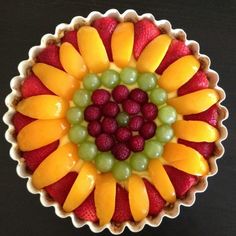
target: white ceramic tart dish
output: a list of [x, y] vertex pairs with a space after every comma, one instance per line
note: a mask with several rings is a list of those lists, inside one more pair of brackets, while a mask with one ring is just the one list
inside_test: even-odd
[[[40, 45], [32, 47], [29, 51], [29, 58], [19, 63], [18, 67], [19, 75], [12, 78], [10, 84], [12, 91], [6, 98], [5, 102], [8, 109], [7, 113], [3, 117], [4, 122], [8, 125], [8, 129], [5, 135], [6, 139], [12, 146], [10, 150], [10, 157], [17, 162], [17, 166], [16, 170], [18, 175], [22, 178], [27, 178], [27, 187], [28, 191], [34, 194], [39, 194], [40, 200], [43, 206], [48, 207], [54, 207], [56, 215], [62, 218], [70, 217], [75, 228], [79, 228], [87, 224], [91, 230], [96, 233], [100, 232], [107, 228], [113, 234], [121, 234], [127, 226], [132, 232], [138, 232], [142, 230], [146, 224], [155, 227], [159, 226], [161, 224], [163, 217], [174, 218], [178, 216], [180, 212], [180, 206], [191, 206], [195, 203], [196, 193], [203, 192], [207, 189], [208, 183], [208, 178], [214, 175], [218, 172], [217, 161], [224, 153], [224, 148], [221, 142], [227, 138], [227, 130], [223, 123], [223, 122], [228, 116], [228, 110], [220, 104], [225, 98], [225, 92], [218, 86], [219, 76], [214, 70], [210, 69], [210, 59], [205, 55], [201, 54], [199, 45], [196, 41], [188, 40], [185, 32], [181, 29], [172, 29], [171, 24], [166, 20], [156, 20], [152, 14], [147, 13], [139, 16], [134, 10], [126, 10], [122, 15], [116, 9], [109, 9], [105, 14], [95, 11], [91, 12], [86, 18], [79, 16], [74, 17], [70, 24], [60, 24], [57, 26], [54, 34], [47, 34], [42, 37]], [[32, 67], [35, 63], [35, 59], [40, 52], [51, 42], [59, 43], [61, 38], [64, 36], [64, 32], [77, 29], [84, 25], [89, 25], [96, 19], [105, 16], [110, 16], [115, 18], [121, 22], [126, 21], [137, 22], [137, 21], [145, 18], [151, 20], [154, 24], [158, 26], [162, 33], [166, 34], [173, 38], [179, 39], [184, 42], [191, 50], [193, 54], [200, 62], [200, 67], [205, 73], [209, 81], [209, 87], [212, 88], [218, 92], [220, 98], [217, 104], [219, 110], [218, 127], [220, 137], [216, 142], [214, 154], [208, 161], [210, 171], [206, 176], [200, 177], [198, 183], [191, 188], [184, 199], [177, 199], [177, 201], [172, 204], [168, 204], [156, 217], [147, 217], [139, 222], [127, 222], [119, 224], [110, 223], [103, 226], [87, 221], [80, 220], [72, 213], [65, 213], [60, 205], [51, 199], [45, 191], [36, 189], [32, 183], [32, 176], [26, 168], [24, 160], [21, 156], [20, 152], [14, 133], [15, 133], [15, 129], [12, 123], [12, 118], [16, 111], [15, 107], [21, 96], [20, 87], [24, 79], [28, 74]]]

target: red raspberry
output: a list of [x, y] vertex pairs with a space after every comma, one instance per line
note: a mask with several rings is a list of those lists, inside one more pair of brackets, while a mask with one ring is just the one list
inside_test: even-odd
[[117, 145], [116, 143], [112, 149], [112, 153], [115, 157], [116, 159], [121, 160], [126, 160], [129, 156], [131, 152], [127, 145], [123, 143], [117, 143]]
[[106, 104], [109, 100], [110, 98], [110, 94], [107, 90], [103, 89], [98, 89], [94, 91], [92, 95], [92, 100], [94, 104], [98, 105], [102, 105]]
[[102, 109], [103, 115], [106, 116], [110, 117], [114, 117], [118, 114], [120, 110], [118, 105], [114, 102], [110, 101], [104, 105]]
[[112, 96], [115, 101], [119, 103], [127, 99], [129, 94], [129, 91], [127, 87], [123, 85], [119, 85], [115, 87], [112, 92]]
[[102, 129], [101, 125], [99, 121], [93, 121], [89, 123], [87, 127], [88, 131], [88, 132], [91, 136], [95, 137], [99, 135], [101, 133]]
[[122, 106], [125, 112], [126, 112], [130, 115], [132, 115], [136, 114], [140, 112], [140, 105], [136, 102], [130, 99], [126, 100], [122, 103]]
[[117, 122], [114, 118], [106, 117], [102, 120], [102, 129], [104, 133], [111, 134], [115, 133], [116, 129], [117, 131], [118, 126]]
[[139, 135], [135, 135], [137, 136], [133, 136], [130, 140], [129, 144], [130, 148], [133, 152], [138, 152], [143, 150], [144, 148], [144, 142], [145, 142], [143, 137]]
[[133, 131], [139, 131], [142, 126], [144, 122], [144, 120], [142, 116], [138, 115], [139, 116], [135, 116], [131, 117], [130, 121], [129, 122], [129, 128]]
[[120, 142], [125, 142], [129, 140], [132, 135], [131, 131], [126, 127], [119, 127], [116, 131], [116, 139]]
[[87, 121], [99, 120], [101, 117], [101, 111], [99, 107], [95, 105], [90, 105], [85, 109], [84, 114], [84, 119]]
[[144, 91], [138, 88], [136, 88], [131, 91], [129, 96], [130, 98], [131, 99], [139, 103], [139, 104], [143, 104], [148, 102], [148, 94]]
[[142, 108], [142, 113], [145, 119], [150, 120], [154, 120], [157, 116], [158, 111], [156, 105], [152, 103], [146, 103]]
[[149, 139], [153, 137], [155, 134], [156, 130], [156, 126], [155, 122], [151, 121], [147, 121], [142, 127], [139, 132], [141, 136], [145, 139]]
[[96, 139], [95, 142], [98, 149], [99, 150], [104, 152], [109, 151], [110, 151], [114, 143], [114, 142], [113, 138], [110, 135], [104, 133], [100, 134]]

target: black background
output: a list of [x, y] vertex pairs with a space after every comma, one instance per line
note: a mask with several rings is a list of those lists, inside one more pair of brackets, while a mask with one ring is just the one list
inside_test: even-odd
[[[6, 1], [0, 0], [0, 70], [1, 114], [6, 111], [3, 101], [5, 96], [10, 92], [9, 83], [11, 78], [18, 74], [17, 66], [20, 61], [27, 58], [28, 51], [31, 46], [39, 44], [42, 35], [49, 32], [53, 33], [56, 25], [62, 22], [69, 23], [72, 17], [78, 15], [87, 16], [90, 11], [97, 10], [103, 12], [111, 8], [116, 8], [122, 12], [129, 8], [135, 9], [139, 14], [147, 12], [153, 13], [156, 19], [168, 19], [172, 24], [174, 28], [183, 28], [187, 33], [189, 39], [194, 39], [201, 44], [201, 52], [207, 54], [212, 59], [212, 68], [219, 72], [221, 79], [219, 84], [224, 88], [227, 94], [227, 99], [224, 103], [230, 111], [230, 117], [225, 123], [229, 130], [229, 138], [224, 143], [226, 150], [225, 157], [218, 162], [220, 171], [217, 175], [209, 180], [209, 186], [206, 192], [197, 196], [197, 200], [192, 208], [181, 208], [181, 215], [173, 220], [165, 218], [160, 227], [154, 228], [147, 226], [138, 235], [154, 234], [163, 236], [168, 235], [201, 235], [230, 236], [236, 235], [236, 180], [236, 139], [235, 130], [236, 110], [235, 106], [236, 100], [235, 80], [236, 70], [236, 49], [235, 45], [236, 31], [236, 0], [198, 1], [154, 1], [136, 1], [132, 0], [120, 1], [71, 0], [65, 1], [61, 0], [19, 1], [8, 0]], [[28, 193], [25, 186], [26, 181], [18, 177], [15, 171], [16, 163], [10, 159], [8, 152], [10, 145], [3, 139], [6, 126], [1, 123], [0, 164], [0, 236], [7, 236], [22, 235], [26, 236], [49, 235], [93, 235], [87, 226], [80, 229], [75, 229], [69, 219], [60, 219], [54, 213], [53, 208], [45, 208], [41, 206], [38, 196]], [[123, 235], [132, 235], [130, 231], [126, 229]], [[110, 235], [107, 230], [99, 235]]]

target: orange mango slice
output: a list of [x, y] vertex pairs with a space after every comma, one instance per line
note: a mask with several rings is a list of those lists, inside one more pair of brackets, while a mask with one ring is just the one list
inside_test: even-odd
[[24, 99], [17, 104], [16, 110], [21, 113], [27, 116], [37, 119], [56, 119], [65, 117], [66, 112], [69, 106], [68, 102], [62, 98], [59, 97], [54, 95], [37, 95], [39, 96], [34, 96]]
[[83, 26], [78, 30], [77, 35], [77, 39], [79, 48], [82, 56], [90, 72], [97, 73], [99, 73], [109, 68], [109, 61], [105, 48], [101, 39], [96, 29], [90, 26]]
[[119, 23], [112, 35], [111, 44], [113, 59], [116, 65], [120, 67], [124, 67], [127, 66], [131, 58], [133, 49], [134, 39], [134, 27], [133, 23], [129, 22], [125, 22], [123, 23]]
[[178, 97], [174, 98], [170, 98], [167, 102], [169, 105], [174, 106], [178, 113], [183, 115], [196, 114], [205, 111], [219, 100], [219, 95], [216, 90], [212, 89], [204, 89], [195, 92]]
[[129, 178], [128, 183], [129, 200], [130, 208], [131, 212], [133, 217], [135, 221], [140, 221], [145, 218], [148, 214], [149, 210], [149, 200], [146, 188], [142, 178], [137, 175], [134, 174]]
[[69, 125], [65, 119], [57, 119], [55, 120], [37, 120], [29, 124], [22, 129], [19, 133], [17, 137], [17, 140], [19, 147], [21, 151], [30, 151], [41, 147], [51, 143], [59, 139], [67, 133], [69, 128]]
[[56, 182], [62, 178], [67, 174], [68, 174], [73, 167], [76, 163], [78, 159], [77, 149], [76, 145], [70, 143], [60, 147], [55, 151], [48, 156], [38, 167], [35, 171], [32, 176], [33, 185], [38, 189], [44, 188], [45, 187]]
[[89, 163], [84, 163], [69, 193], [64, 203], [63, 208], [66, 212], [70, 212], [77, 208], [79, 206], [80, 206], [93, 190], [95, 185], [97, 174], [96, 168], [95, 168], [93, 164]]
[[155, 71], [160, 64], [164, 57], [168, 49], [171, 42], [171, 38], [166, 34], [162, 34], [154, 39], [145, 47], [140, 56], [137, 62], [137, 69], [142, 72], [155, 72]]
[[174, 132], [176, 137], [186, 140], [196, 142], [214, 142], [219, 139], [219, 132], [216, 128], [205, 122], [201, 121], [195, 121], [177, 120], [173, 125]]
[[193, 56], [192, 55], [188, 55], [181, 58], [176, 61], [169, 66], [163, 73], [159, 80], [158, 79], [159, 86], [166, 90], [166, 91], [171, 92], [176, 90], [184, 84], [189, 81], [198, 70], [200, 66], [200, 62]]

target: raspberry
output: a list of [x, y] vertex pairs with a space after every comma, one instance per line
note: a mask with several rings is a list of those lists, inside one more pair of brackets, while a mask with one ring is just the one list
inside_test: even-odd
[[145, 142], [143, 137], [139, 135], [135, 135], [137, 136], [133, 136], [130, 140], [129, 144], [130, 148], [133, 152], [138, 152], [143, 150], [144, 148], [144, 142]]
[[130, 151], [130, 150], [126, 144], [122, 143], [117, 143], [112, 149], [112, 153], [115, 157], [116, 159], [121, 160], [126, 160], [129, 156], [131, 152]]
[[156, 126], [155, 122], [151, 121], [147, 121], [142, 127], [139, 132], [141, 136], [145, 139], [149, 139], [153, 137], [155, 134], [156, 130]]
[[88, 129], [88, 133], [92, 136], [95, 137], [97, 136], [101, 133], [102, 129], [101, 125], [99, 121], [93, 121], [89, 123], [87, 129]]
[[114, 117], [118, 114], [120, 110], [118, 105], [114, 102], [111, 101], [107, 103], [103, 106], [102, 111], [104, 116], [113, 117]]
[[115, 101], [119, 103], [127, 99], [129, 94], [129, 91], [127, 87], [123, 85], [119, 85], [115, 87], [112, 92], [112, 96]]
[[140, 105], [136, 102], [130, 99], [126, 100], [122, 103], [122, 104], [124, 111], [128, 113], [129, 115], [133, 115], [139, 113], [140, 111]]
[[134, 101], [138, 102], [139, 104], [143, 104], [148, 102], [148, 94], [142, 90], [138, 88], [134, 89], [130, 92], [129, 98], [133, 100]]
[[98, 105], [102, 105], [106, 104], [109, 100], [110, 98], [110, 94], [107, 90], [103, 89], [98, 89], [94, 91], [92, 95], [92, 100], [94, 104]]
[[111, 134], [115, 132], [117, 130], [118, 126], [118, 125], [115, 119], [114, 118], [106, 117], [102, 120], [102, 129], [104, 133]]
[[103, 133], [101, 134], [96, 138], [95, 142], [98, 149], [99, 150], [104, 152], [107, 151], [111, 150], [112, 146], [113, 146], [114, 142], [113, 138], [110, 135]]
[[116, 139], [120, 142], [125, 142], [129, 140], [132, 134], [131, 132], [128, 128], [124, 127], [119, 127], [116, 131]]
[[101, 116], [101, 112], [100, 108], [95, 105], [91, 105], [87, 107], [84, 112], [84, 119], [87, 121], [99, 120]]
[[129, 124], [129, 128], [133, 131], [139, 131], [142, 126], [144, 122], [144, 121], [143, 117], [138, 115], [139, 116], [134, 116], [130, 119]]
[[157, 117], [157, 113], [158, 111], [156, 105], [152, 103], [146, 103], [142, 108], [142, 113], [145, 119], [149, 120], [153, 120]]

